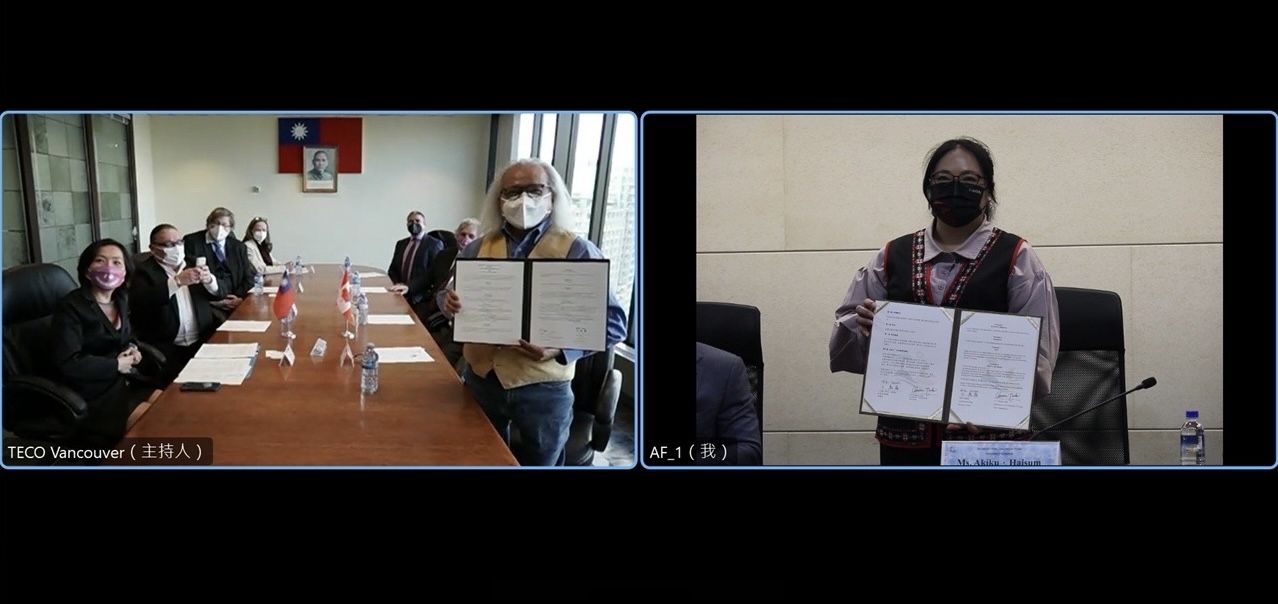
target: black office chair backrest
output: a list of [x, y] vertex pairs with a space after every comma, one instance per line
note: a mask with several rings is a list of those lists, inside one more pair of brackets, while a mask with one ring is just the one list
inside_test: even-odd
[[613, 346], [578, 360], [571, 386], [574, 396], [574, 420], [570, 429], [567, 465], [585, 465], [590, 463], [594, 452], [604, 452], [611, 437], [620, 391], [619, 375], [614, 371], [615, 353]]
[[36, 362], [49, 359], [51, 339], [51, 316], [61, 299], [80, 286], [66, 270], [56, 264], [28, 264], [5, 269], [3, 273], [3, 328], [4, 376], [33, 375], [53, 378], [54, 371], [49, 362]]
[[[1032, 428], [1039, 431], [1127, 390], [1125, 371], [1125, 346], [1121, 297], [1116, 292], [1070, 287], [1056, 287], [1061, 335], [1059, 356], [1053, 373], [1051, 394], [1034, 404], [1031, 421]], [[1124, 397], [1078, 417], [1042, 435], [1039, 440], [1060, 440], [1063, 465], [1126, 465], [1130, 462], [1127, 405]]]
[[761, 313], [757, 307], [731, 303], [698, 301], [697, 305], [696, 324], [696, 341], [737, 355], [744, 361], [752, 390], [755, 396], [755, 405], [761, 431], [763, 426], [764, 367], [761, 337]]
[[427, 234], [445, 242], [445, 249], [458, 247], [456, 236], [452, 231], [444, 230], [433, 230], [427, 233]]

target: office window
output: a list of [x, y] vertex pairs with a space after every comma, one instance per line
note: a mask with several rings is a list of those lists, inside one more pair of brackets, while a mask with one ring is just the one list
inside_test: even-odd
[[610, 261], [611, 268], [610, 281], [613, 285], [615, 296], [623, 308], [630, 308], [637, 274], [637, 171], [635, 142], [637, 138], [635, 117], [630, 114], [617, 114], [615, 118], [615, 129], [612, 137], [610, 166], [603, 209], [603, 223], [599, 243], [601, 250]]
[[536, 157], [544, 160], [548, 162], [552, 162], [554, 157], [556, 132], [557, 114], [542, 114], [540, 134], [539, 147]]
[[58, 264], [74, 275], [76, 271], [79, 255], [97, 237], [93, 228], [89, 179], [86, 159], [83, 117], [79, 115], [52, 114], [48, 115], [31, 115], [28, 120], [31, 151], [32, 176], [35, 197], [34, 204], [39, 227], [40, 258], [42, 262]]
[[127, 115], [17, 114], [5, 117], [3, 125], [4, 159], [4, 267], [33, 262], [56, 264], [74, 273], [81, 252], [93, 241], [104, 238], [117, 239], [132, 251], [137, 252], [137, 213], [132, 151], [132, 128]]
[[595, 204], [599, 172], [601, 140], [604, 122], [604, 114], [583, 114], [577, 116], [576, 135], [573, 142], [571, 170], [569, 186], [574, 208], [575, 230], [579, 235], [590, 238], [592, 211]]
[[31, 262], [31, 257], [28, 251], [29, 247], [25, 208], [22, 199], [22, 181], [18, 166], [17, 136], [14, 115], [4, 115], [1, 129], [3, 130], [3, 267], [7, 268]]
[[516, 159], [528, 158], [532, 156], [534, 144], [534, 136], [536, 124], [536, 115], [531, 113], [518, 115], [517, 143], [516, 144]]
[[131, 181], [131, 167], [128, 128], [124, 117], [107, 115], [92, 115], [99, 207], [99, 230], [101, 238], [111, 238], [128, 245], [135, 253], [138, 249], [136, 222], [133, 212], [133, 187]]

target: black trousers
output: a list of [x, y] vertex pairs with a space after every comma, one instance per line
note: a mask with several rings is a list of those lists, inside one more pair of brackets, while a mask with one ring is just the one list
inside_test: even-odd
[[198, 340], [193, 344], [186, 346], [180, 346], [172, 342], [155, 346], [166, 357], [161, 378], [163, 387], [167, 387], [180, 373], [185, 366], [198, 351], [203, 342]]
[[941, 461], [941, 446], [916, 449], [893, 447], [880, 444], [880, 466], [939, 466]]
[[146, 401], [155, 390], [152, 384], [132, 381], [122, 376], [119, 381], [107, 394], [88, 402], [88, 414], [80, 428], [75, 444], [79, 446], [98, 448], [110, 448], [115, 446], [125, 434], [129, 416], [141, 403]]

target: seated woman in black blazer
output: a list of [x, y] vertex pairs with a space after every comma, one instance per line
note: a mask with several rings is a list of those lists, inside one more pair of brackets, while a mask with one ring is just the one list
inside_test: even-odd
[[113, 447], [148, 406], [145, 402], [154, 389], [151, 385], [129, 380], [142, 360], [142, 354], [132, 338], [126, 286], [134, 265], [124, 245], [114, 240], [103, 239], [90, 245], [80, 256], [76, 273], [81, 286], [64, 297], [52, 317], [53, 333], [53, 352], [63, 383], [81, 395], [88, 405], [89, 415], [83, 428], [87, 445]]

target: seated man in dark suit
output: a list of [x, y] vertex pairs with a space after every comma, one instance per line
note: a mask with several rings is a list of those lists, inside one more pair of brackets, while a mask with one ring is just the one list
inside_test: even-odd
[[745, 365], [740, 357], [719, 349], [697, 342], [697, 391], [696, 396], [697, 412], [696, 435], [700, 445], [713, 444], [718, 446], [715, 457], [702, 456], [698, 450], [697, 465], [760, 465], [762, 461], [761, 429], [754, 404], [754, 397], [747, 378]]
[[163, 223], [153, 229], [150, 235], [150, 256], [137, 264], [130, 286], [131, 317], [137, 338], [156, 347], [165, 357], [164, 386], [173, 380], [216, 327], [210, 303], [219, 298], [217, 281], [208, 267], [195, 267], [187, 264], [182, 237], [176, 227]]
[[431, 268], [437, 256], [444, 248], [444, 242], [426, 233], [424, 214], [415, 210], [407, 216], [407, 229], [411, 236], [398, 241], [387, 273], [393, 284], [391, 290], [404, 296], [424, 325], [428, 324], [429, 311], [426, 305], [434, 284], [430, 282]]
[[218, 324], [233, 312], [253, 288], [256, 270], [249, 261], [247, 249], [243, 242], [231, 236], [235, 224], [233, 213], [228, 209], [220, 207], [214, 209], [207, 218], [205, 230], [188, 234], [183, 238], [186, 266], [199, 266], [197, 259], [203, 258], [217, 282], [217, 294], [211, 304], [218, 312], [213, 313]]

